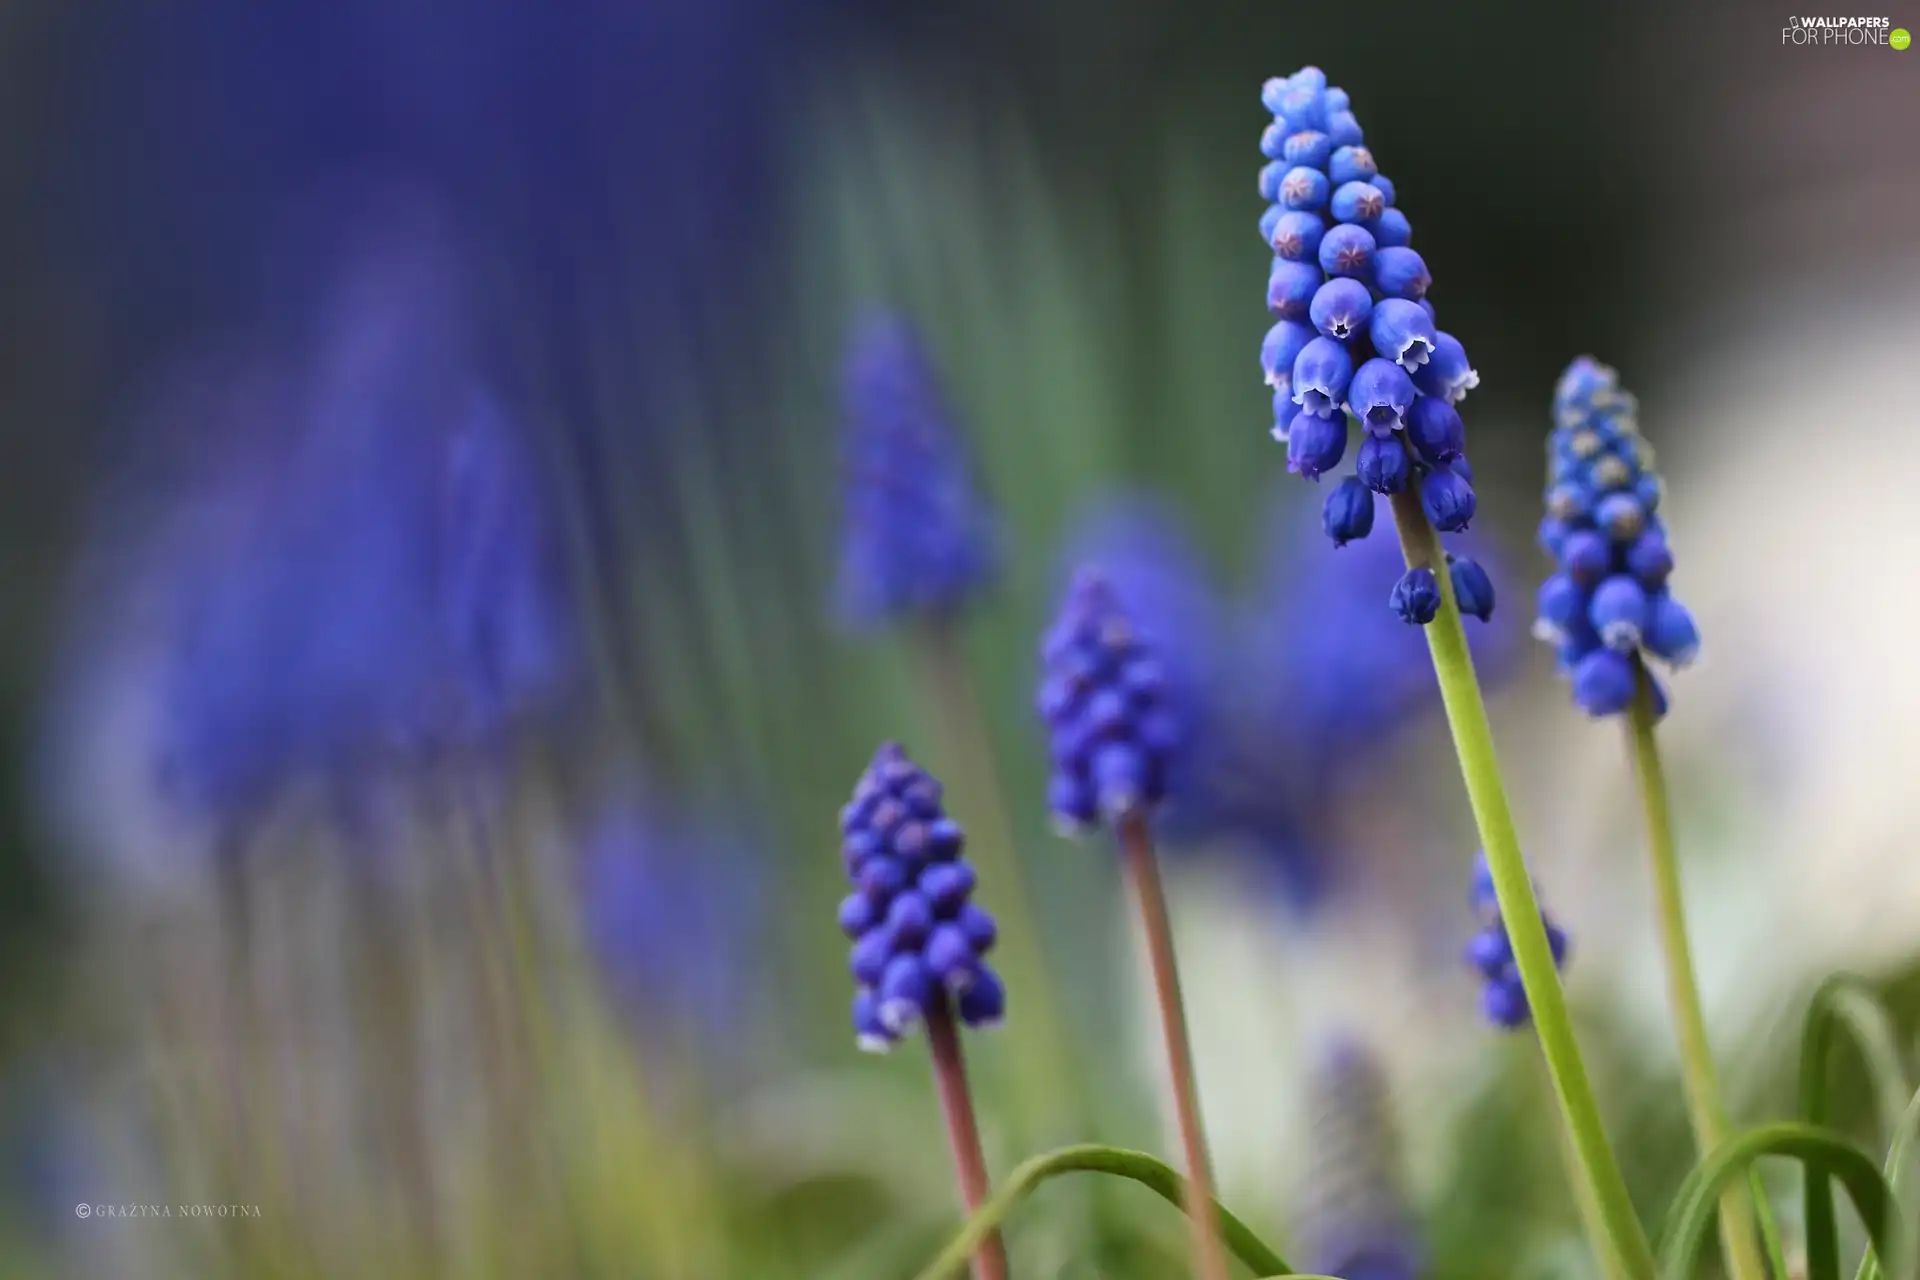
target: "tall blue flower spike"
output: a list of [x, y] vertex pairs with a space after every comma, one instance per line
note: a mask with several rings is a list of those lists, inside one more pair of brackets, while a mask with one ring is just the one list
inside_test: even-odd
[[[1427, 266], [1410, 244], [1411, 223], [1395, 205], [1397, 189], [1380, 171], [1342, 90], [1328, 86], [1318, 67], [1265, 83], [1261, 99], [1274, 118], [1260, 139], [1268, 164], [1260, 171], [1259, 192], [1271, 205], [1260, 221], [1261, 234], [1274, 253], [1267, 300], [1276, 320], [1261, 346], [1265, 380], [1274, 389], [1275, 437], [1288, 445], [1288, 469], [1312, 480], [1333, 473], [1347, 454], [1350, 414], [1363, 434], [1355, 455], [1357, 479], [1373, 491], [1389, 495], [1413, 488], [1434, 528], [1445, 534], [1467, 528], [1477, 508], [1457, 404], [1479, 380], [1458, 340], [1436, 327]], [[1373, 524], [1344, 481], [1326, 496], [1325, 531], [1338, 547], [1368, 535]], [[1390, 606], [1404, 621], [1424, 625], [1438, 609], [1428, 581], [1401, 579], [1392, 592]], [[1492, 610], [1491, 582], [1471, 613], [1484, 620]]]
[[857, 986], [852, 1009], [853, 1027], [861, 1049], [884, 1053], [934, 1012], [937, 1003], [952, 999], [960, 1021], [971, 1027], [997, 1026], [1004, 1013], [1005, 994], [999, 978], [984, 958], [998, 937], [994, 917], [971, 900], [976, 875], [964, 855], [964, 832], [943, 810], [941, 784], [911, 760], [897, 743], [881, 745], [840, 813], [844, 867], [852, 889], [839, 908], [839, 925], [851, 942], [850, 967]]
[[1052, 766], [1048, 801], [1056, 822], [1065, 831], [1076, 831], [1143, 812], [1156, 813], [1169, 796], [1169, 779], [1193, 732], [1169, 697], [1168, 673], [1159, 651], [1141, 631], [1110, 579], [1100, 570], [1085, 567], [1076, 574], [1054, 624], [1043, 640], [1037, 709], [1049, 732]]
[[997, 565], [990, 517], [970, 472], [968, 459], [923, 348], [911, 329], [896, 317], [871, 318], [851, 341], [844, 368], [844, 506], [839, 589], [842, 612], [856, 625], [871, 626], [912, 616], [948, 617], [991, 583]]
[[1421, 1255], [1401, 1180], [1400, 1152], [1387, 1077], [1376, 1057], [1357, 1040], [1341, 1036], [1324, 1049], [1308, 1080], [1307, 1096], [1311, 1112], [1311, 1166], [1306, 1198], [1299, 1211], [1300, 1233], [1308, 1264], [1316, 1271], [1356, 1280], [1415, 1280], [1421, 1273]]
[[[1556, 647], [1560, 669], [1569, 679], [1575, 703], [1595, 718], [1618, 714], [1630, 706], [1636, 690], [1636, 658], [1647, 654], [1679, 669], [1697, 657], [1701, 637], [1690, 613], [1673, 595], [1668, 582], [1675, 561], [1658, 511], [1663, 489], [1649, 445], [1638, 431], [1635, 399], [1621, 388], [1616, 371], [1584, 355], [1570, 364], [1556, 388], [1540, 544], [1556, 560], [1556, 572], [1542, 583], [1537, 602], [1536, 636]], [[1656, 713], [1665, 714], [1666, 695], [1658, 680], [1652, 683]]]
[[[1467, 959], [1483, 978], [1482, 1010], [1490, 1021], [1503, 1028], [1516, 1029], [1530, 1021], [1529, 1007], [1510, 939], [1500, 912], [1488, 863], [1483, 852], [1476, 855], [1468, 898], [1481, 927], [1468, 944]], [[1569, 948], [1568, 936], [1543, 910], [1541, 914], [1556, 969], [1564, 970]]]

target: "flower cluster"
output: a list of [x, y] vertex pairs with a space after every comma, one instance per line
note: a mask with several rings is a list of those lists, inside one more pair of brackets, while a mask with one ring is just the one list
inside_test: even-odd
[[851, 343], [844, 371], [844, 514], [839, 591], [843, 611], [854, 623], [869, 625], [912, 615], [948, 616], [988, 583], [996, 568], [991, 525], [927, 358], [914, 333], [900, 320], [885, 316], [868, 322]]
[[1421, 1273], [1421, 1258], [1400, 1178], [1400, 1153], [1387, 1076], [1378, 1058], [1359, 1041], [1343, 1035], [1325, 1049], [1308, 1079], [1312, 1166], [1305, 1199], [1299, 1210], [1302, 1246], [1315, 1270], [1356, 1280], [1412, 1280]]
[[[1586, 356], [1570, 364], [1556, 388], [1544, 516], [1538, 536], [1559, 567], [1540, 587], [1535, 635], [1557, 646], [1560, 669], [1570, 677], [1574, 701], [1593, 717], [1613, 715], [1629, 707], [1635, 695], [1642, 651], [1680, 668], [1696, 657], [1701, 638], [1690, 612], [1672, 596], [1667, 583], [1675, 563], [1658, 512], [1663, 490], [1650, 447], [1638, 432], [1635, 399], [1620, 387], [1616, 372]], [[1656, 714], [1665, 713], [1665, 692], [1650, 678]]]
[[[1262, 236], [1274, 252], [1267, 303], [1277, 318], [1262, 344], [1262, 370], [1274, 391], [1275, 437], [1287, 442], [1290, 470], [1313, 479], [1338, 468], [1348, 448], [1348, 413], [1362, 428], [1355, 474], [1326, 499], [1325, 530], [1338, 545], [1370, 533], [1373, 512], [1361, 489], [1392, 495], [1416, 487], [1428, 519], [1443, 533], [1467, 528], [1476, 507], [1462, 421], [1455, 406], [1479, 380], [1457, 338], [1437, 329], [1427, 266], [1410, 244], [1411, 223], [1395, 205], [1395, 185], [1378, 170], [1343, 90], [1327, 86], [1324, 72], [1309, 66], [1286, 78], [1267, 80], [1261, 98], [1275, 117], [1261, 138], [1260, 194], [1270, 205], [1260, 222]], [[1392, 606], [1409, 623], [1429, 622], [1438, 604], [1437, 584], [1428, 578], [1400, 584]]]
[[1104, 574], [1085, 568], [1075, 575], [1059, 615], [1042, 643], [1042, 675], [1036, 707], [1050, 734], [1052, 765], [1048, 803], [1059, 825], [1072, 831], [1157, 808], [1168, 797], [1168, 774], [1188, 736], [1188, 727], [1167, 703], [1167, 672]]
[[[1509, 1030], [1520, 1027], [1529, 1020], [1529, 1008], [1511, 942], [1502, 917], [1486, 857], [1483, 852], [1476, 857], [1471, 880], [1470, 903], [1482, 926], [1467, 947], [1467, 958], [1484, 978], [1483, 1009], [1490, 1021]], [[1542, 918], [1556, 969], [1564, 969], [1569, 945], [1567, 935], [1548, 916], [1543, 907]]]
[[963, 856], [962, 828], [943, 812], [941, 785], [892, 742], [879, 748], [841, 813], [844, 866], [854, 890], [840, 903], [839, 925], [852, 942], [850, 967], [858, 987], [853, 1003], [853, 1025], [862, 1049], [883, 1052], [944, 1005], [951, 992], [961, 1021], [974, 1028], [998, 1024], [1004, 1012], [1004, 988], [984, 958], [998, 936], [994, 917], [971, 900], [976, 874]]

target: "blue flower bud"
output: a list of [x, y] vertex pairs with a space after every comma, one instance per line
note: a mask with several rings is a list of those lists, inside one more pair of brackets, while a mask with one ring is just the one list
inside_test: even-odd
[[1504, 928], [1489, 928], [1476, 933], [1470, 940], [1467, 950], [1467, 957], [1470, 964], [1489, 980], [1498, 979], [1516, 963], [1510, 940]]
[[1369, 433], [1363, 439], [1358, 454], [1356, 470], [1358, 478], [1369, 491], [1382, 494], [1398, 493], [1406, 487], [1411, 471], [1411, 463], [1400, 440], [1390, 435], [1382, 436]]
[[938, 984], [953, 990], [962, 989], [972, 981], [979, 965], [979, 955], [958, 923], [943, 922], [934, 928], [928, 938], [922, 953], [926, 967]]
[[856, 882], [857, 889], [878, 909], [890, 902], [893, 895], [905, 887], [907, 880], [906, 873], [897, 861], [889, 857], [882, 856], [869, 859], [862, 864]]
[[1627, 570], [1649, 591], [1656, 591], [1665, 584], [1674, 567], [1674, 560], [1663, 530], [1656, 527], [1643, 532], [1627, 549], [1625, 559]]
[[1354, 477], [1345, 478], [1328, 493], [1323, 509], [1323, 530], [1337, 547], [1368, 536], [1373, 527], [1375, 516], [1374, 496], [1363, 482]]
[[1463, 615], [1476, 617], [1482, 621], [1490, 621], [1495, 605], [1494, 589], [1490, 577], [1484, 568], [1471, 558], [1449, 556], [1449, 562], [1451, 579], [1458, 608]]
[[1263, 198], [1271, 199], [1290, 210], [1317, 210], [1325, 207], [1331, 194], [1327, 176], [1319, 169], [1296, 164], [1280, 178], [1272, 196], [1266, 196], [1267, 172], [1275, 166], [1270, 165], [1262, 169], [1261, 182]]
[[849, 969], [856, 981], [864, 985], [872, 985], [878, 982], [893, 951], [893, 940], [884, 928], [873, 928], [856, 939], [849, 954]]
[[1309, 303], [1323, 280], [1321, 272], [1311, 263], [1275, 258], [1270, 272], [1268, 302], [1269, 311], [1283, 318], [1304, 322], [1308, 317]]
[[1329, 113], [1329, 117], [1349, 110], [1350, 102], [1348, 93], [1342, 88], [1330, 86], [1326, 89], [1325, 98], [1325, 109]]
[[917, 885], [920, 893], [925, 896], [935, 915], [943, 919], [952, 918], [975, 888], [975, 872], [965, 860], [931, 865], [920, 875]]
[[1284, 158], [1286, 140], [1290, 132], [1284, 121], [1276, 119], [1267, 126], [1261, 135], [1260, 148], [1262, 154], [1273, 161]]
[[1476, 511], [1477, 501], [1473, 488], [1456, 468], [1430, 471], [1421, 483], [1422, 507], [1434, 527], [1441, 532], [1454, 532], [1467, 528]]
[[1548, 492], [1545, 504], [1549, 515], [1560, 520], [1570, 522], [1587, 518], [1592, 504], [1592, 495], [1583, 485], [1568, 480], [1554, 485]]
[[1138, 809], [1154, 791], [1151, 759], [1139, 745], [1126, 741], [1115, 741], [1101, 747], [1091, 762], [1091, 772], [1104, 815], [1110, 819], [1118, 819]]
[[1337, 186], [1356, 181], [1366, 181], [1378, 173], [1378, 167], [1370, 151], [1362, 145], [1348, 145], [1340, 148], [1332, 154], [1327, 167], [1331, 181]]
[[1384, 195], [1371, 183], [1363, 181], [1348, 181], [1336, 187], [1330, 201], [1330, 210], [1334, 218], [1341, 222], [1367, 223], [1379, 217], [1387, 207]]
[[1372, 309], [1369, 322], [1369, 337], [1375, 350], [1380, 356], [1396, 363], [1410, 373], [1428, 362], [1436, 342], [1436, 329], [1427, 312], [1416, 303], [1400, 298], [1388, 298]]
[[1262, 84], [1261, 99], [1264, 108], [1277, 117], [1282, 114], [1284, 98], [1291, 86], [1287, 77], [1270, 77]]
[[1607, 647], [1629, 655], [1638, 648], [1649, 619], [1649, 603], [1644, 589], [1629, 575], [1620, 574], [1608, 577], [1595, 588], [1589, 606], [1589, 621]]
[[1598, 526], [1616, 543], [1628, 543], [1639, 537], [1648, 524], [1646, 510], [1637, 497], [1626, 493], [1616, 492], [1601, 498], [1594, 509], [1594, 519]]
[[1494, 1024], [1505, 1029], [1516, 1029], [1528, 1023], [1530, 1012], [1523, 985], [1516, 971], [1489, 982], [1482, 989], [1483, 1014]]
[[1305, 167], [1320, 170], [1325, 168], [1331, 155], [1332, 145], [1326, 134], [1313, 130], [1302, 130], [1288, 134], [1284, 140], [1282, 157], [1289, 165]]
[[1562, 573], [1552, 575], [1543, 581], [1537, 593], [1535, 634], [1541, 638], [1558, 642], [1572, 633], [1578, 625], [1585, 625], [1587, 610], [1586, 592], [1569, 576]]
[[955, 918], [955, 923], [976, 955], [984, 955], [991, 951], [997, 940], [997, 923], [992, 915], [975, 903], [966, 903]]
[[1367, 224], [1367, 228], [1374, 237], [1377, 250], [1410, 246], [1412, 232], [1410, 223], [1405, 214], [1396, 208], [1388, 207], [1380, 216]]
[[1566, 541], [1575, 530], [1567, 521], [1551, 515], [1545, 515], [1537, 528], [1536, 539], [1537, 543], [1546, 554], [1557, 559], [1561, 556]]
[[1647, 473], [1642, 475], [1636, 483], [1634, 492], [1645, 512], [1650, 515], [1658, 510], [1664, 493], [1664, 482], [1658, 474]]
[[917, 892], [907, 891], [896, 896], [888, 909], [885, 926], [897, 947], [916, 947], [924, 941], [934, 924], [934, 911], [927, 899]]
[[1324, 336], [1318, 336], [1308, 342], [1295, 361], [1292, 380], [1294, 402], [1299, 405], [1304, 413], [1325, 417], [1336, 416], [1346, 399], [1348, 387], [1353, 374], [1352, 358], [1345, 346]]
[[1330, 112], [1327, 121], [1326, 132], [1332, 144], [1337, 147], [1346, 146], [1358, 146], [1364, 141], [1363, 133], [1356, 119], [1350, 111]]
[[1612, 715], [1625, 710], [1632, 702], [1635, 691], [1635, 672], [1629, 659], [1613, 649], [1601, 648], [1588, 653], [1577, 662], [1572, 671], [1572, 692], [1575, 703], [1590, 715], [1596, 718]]
[[1371, 293], [1364, 284], [1351, 278], [1335, 278], [1321, 285], [1310, 304], [1309, 313], [1313, 327], [1329, 338], [1345, 341], [1365, 327], [1372, 309]]
[[838, 913], [838, 920], [842, 932], [851, 939], [857, 938], [878, 923], [879, 914], [869, 899], [863, 894], [855, 892], [842, 899]]
[[1323, 91], [1319, 87], [1296, 84], [1291, 84], [1283, 100], [1282, 116], [1292, 127], [1317, 129], [1326, 123]]
[[1290, 369], [1275, 387], [1273, 399], [1274, 424], [1270, 433], [1275, 440], [1283, 444], [1287, 442], [1292, 420], [1299, 410], [1292, 400], [1292, 378]]
[[1365, 279], [1370, 273], [1376, 249], [1372, 235], [1363, 227], [1349, 223], [1341, 223], [1330, 228], [1322, 239], [1318, 252], [1319, 265], [1329, 276], [1350, 276]]
[[1072, 834], [1095, 825], [1098, 818], [1098, 798], [1089, 780], [1059, 771], [1049, 780], [1048, 807], [1057, 828], [1063, 829], [1066, 834]]
[[1435, 574], [1427, 568], [1415, 568], [1406, 571], [1395, 585], [1390, 596], [1390, 606], [1401, 621], [1410, 625], [1427, 625], [1437, 616], [1441, 601], [1441, 594]]
[[1564, 572], [1584, 587], [1594, 586], [1609, 574], [1613, 561], [1613, 549], [1608, 539], [1594, 530], [1578, 529], [1567, 534], [1560, 550], [1559, 559]]
[[1284, 211], [1278, 206], [1272, 206], [1275, 216], [1271, 224], [1263, 225], [1263, 234], [1275, 254], [1284, 259], [1306, 263], [1317, 263], [1318, 249], [1326, 230], [1326, 222], [1316, 214], [1302, 210]]
[[958, 1012], [962, 1022], [971, 1029], [987, 1029], [1000, 1025], [1004, 1018], [1005, 1004], [1005, 989], [999, 977], [990, 967], [983, 964], [978, 968], [973, 981], [960, 995], [958, 1001]]
[[1395, 185], [1385, 175], [1376, 173], [1369, 180], [1383, 195], [1386, 204], [1389, 208], [1395, 203], [1396, 197]]
[[1262, 167], [1257, 177], [1257, 189], [1262, 199], [1269, 202], [1277, 202], [1280, 198], [1280, 189], [1283, 181], [1293, 167], [1281, 161], [1275, 160]]
[[1352, 377], [1347, 392], [1347, 403], [1368, 431], [1376, 435], [1390, 434], [1402, 427], [1405, 414], [1414, 401], [1417, 392], [1406, 370], [1386, 358], [1375, 357], [1366, 361]]
[[878, 986], [880, 1022], [895, 1035], [901, 1035], [922, 1020], [933, 1004], [937, 989], [926, 964], [917, 953], [908, 952], [897, 955], [888, 962]]
[[1280, 218], [1287, 212], [1279, 204], [1270, 205], [1263, 211], [1258, 224], [1262, 242], [1272, 245]]
[[872, 986], [863, 986], [854, 994], [852, 1008], [852, 1022], [857, 1044], [862, 1051], [872, 1053], [886, 1053], [897, 1041], [897, 1037], [880, 1018], [880, 998]]
[[1292, 421], [1288, 438], [1288, 470], [1313, 480], [1338, 466], [1343, 456], [1347, 441], [1347, 428], [1344, 416], [1326, 417], [1304, 409]]
[[1377, 249], [1374, 255], [1374, 284], [1383, 296], [1415, 300], [1423, 298], [1431, 284], [1431, 277], [1421, 256], [1413, 249], [1403, 246]]
[[1677, 668], [1688, 666], [1697, 658], [1700, 646], [1700, 634], [1690, 612], [1667, 592], [1662, 591], [1651, 600], [1650, 614], [1645, 636], [1646, 647], [1652, 653]]
[[1436, 332], [1434, 349], [1429, 359], [1415, 374], [1415, 384], [1423, 393], [1441, 398], [1451, 404], [1457, 404], [1479, 381], [1478, 373], [1470, 366], [1465, 352], [1458, 340], [1444, 332]]
[[1463, 456], [1465, 444], [1464, 426], [1457, 411], [1443, 399], [1435, 396], [1419, 396], [1406, 414], [1405, 425], [1408, 440], [1423, 461], [1431, 466], [1448, 466]]
[[1284, 387], [1291, 388], [1293, 368], [1300, 352], [1314, 336], [1313, 330], [1299, 321], [1282, 319], [1271, 327], [1262, 343], [1261, 363], [1267, 384], [1277, 389]]

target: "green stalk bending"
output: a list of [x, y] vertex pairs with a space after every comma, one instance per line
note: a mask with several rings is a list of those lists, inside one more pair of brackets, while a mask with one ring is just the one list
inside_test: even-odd
[[1392, 504], [1405, 560], [1410, 568], [1424, 567], [1435, 573], [1442, 599], [1438, 616], [1424, 628], [1466, 788], [1539, 1040], [1574, 1150], [1610, 1239], [1593, 1243], [1604, 1267], [1610, 1246], [1629, 1280], [1653, 1280], [1655, 1263], [1611, 1148], [1588, 1080], [1508, 804], [1485, 709], [1439, 539], [1412, 489], [1393, 495]]
[[[1629, 740], [1646, 822], [1656, 902], [1656, 914], [1677, 1041], [1684, 1093], [1697, 1147], [1702, 1157], [1718, 1148], [1729, 1134], [1689, 946], [1667, 784], [1654, 733], [1655, 718], [1651, 680], [1636, 658], [1637, 693], [1629, 714]], [[1755, 1219], [1744, 1188], [1736, 1181], [1728, 1183], [1720, 1201], [1720, 1238], [1731, 1280], [1766, 1280], [1767, 1273], [1755, 1235]]]

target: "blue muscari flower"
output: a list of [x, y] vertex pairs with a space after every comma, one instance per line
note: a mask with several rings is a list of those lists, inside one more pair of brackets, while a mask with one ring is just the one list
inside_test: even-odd
[[1363, 437], [1357, 461], [1356, 476], [1368, 489], [1380, 494], [1394, 494], [1406, 489], [1412, 466], [1406, 448], [1400, 440], [1391, 436], [1369, 434]]
[[870, 625], [914, 616], [948, 617], [990, 584], [997, 568], [991, 519], [973, 480], [965, 453], [926, 355], [912, 331], [895, 317], [869, 319], [850, 344], [844, 372], [845, 448], [844, 510], [840, 581], [842, 611], [856, 624]]
[[1057, 823], [1069, 832], [1159, 809], [1170, 794], [1170, 779], [1195, 734], [1171, 699], [1167, 663], [1105, 572], [1087, 566], [1076, 573], [1057, 616], [1042, 645], [1038, 709], [1050, 736], [1052, 768], [1048, 799]]
[[[1611, 369], [1584, 355], [1570, 364], [1556, 385], [1541, 543], [1559, 567], [1542, 587], [1535, 633], [1557, 646], [1561, 669], [1569, 676], [1575, 703], [1596, 718], [1619, 713], [1631, 705], [1645, 654], [1681, 668], [1696, 657], [1700, 638], [1692, 617], [1671, 594], [1672, 551], [1657, 511], [1660, 489], [1651, 448], [1638, 431], [1636, 403]], [[1665, 689], [1647, 672], [1656, 709], [1665, 709]]]
[[1282, 319], [1273, 324], [1262, 346], [1261, 361], [1267, 383], [1291, 403], [1293, 369], [1300, 352], [1314, 337], [1313, 329], [1297, 321]]
[[1494, 587], [1485, 569], [1472, 559], [1448, 555], [1449, 572], [1458, 607], [1463, 615], [1475, 617], [1484, 622], [1491, 620], [1495, 604]]
[[[1472, 869], [1469, 902], [1481, 926], [1466, 948], [1467, 960], [1483, 977], [1483, 1011], [1490, 1021], [1505, 1029], [1515, 1029], [1528, 1023], [1530, 1013], [1518, 967], [1497, 900], [1490, 871], [1484, 853], [1478, 853]], [[1564, 970], [1569, 948], [1568, 937], [1542, 908], [1542, 917], [1556, 969]]]
[[1303, 1249], [1313, 1270], [1356, 1280], [1415, 1280], [1422, 1272], [1422, 1258], [1402, 1184], [1400, 1151], [1386, 1074], [1376, 1057], [1358, 1040], [1342, 1036], [1326, 1048], [1308, 1078], [1312, 1162], [1306, 1198], [1298, 1210]]
[[972, 1027], [996, 1025], [1004, 1013], [1004, 989], [984, 958], [997, 936], [992, 917], [971, 900], [975, 877], [964, 857], [964, 834], [944, 810], [942, 786], [893, 742], [879, 747], [840, 814], [844, 861], [852, 891], [839, 910], [841, 928], [851, 937], [849, 966], [857, 985], [852, 1007], [853, 1028], [860, 1048], [883, 1053], [953, 997], [962, 1021]]
[[[586, 830], [577, 861], [578, 902], [585, 940], [616, 1008], [645, 1028], [695, 1031], [720, 1046], [738, 1031], [753, 997], [755, 969], [751, 949], [742, 949], [739, 939], [754, 937], [766, 914], [750, 838], [733, 821], [685, 808], [655, 804], [625, 796], [606, 804]], [[840, 924], [851, 933], [874, 922], [873, 903], [863, 898], [864, 917], [843, 904]]]
[[1356, 476], [1344, 479], [1329, 492], [1323, 505], [1323, 531], [1339, 548], [1351, 541], [1367, 537], [1373, 526], [1375, 515], [1374, 499], [1368, 485]]
[[1390, 606], [1401, 621], [1410, 625], [1426, 625], [1437, 615], [1441, 602], [1441, 594], [1435, 574], [1427, 568], [1414, 568], [1405, 571], [1391, 592]]
[[[1307, 68], [1263, 85], [1262, 102], [1275, 117], [1262, 136], [1262, 150], [1271, 162], [1261, 174], [1260, 193], [1272, 205], [1260, 224], [1278, 256], [1269, 281], [1269, 307], [1281, 320], [1310, 322], [1319, 335], [1297, 349], [1291, 370], [1281, 373], [1279, 356], [1292, 347], [1270, 332], [1261, 360], [1269, 385], [1288, 387], [1288, 398], [1275, 397], [1274, 436], [1288, 443], [1290, 470], [1314, 479], [1340, 465], [1346, 435], [1309, 422], [1294, 408], [1319, 417], [1357, 416], [1369, 434], [1394, 446], [1363, 442], [1356, 459], [1362, 481], [1385, 493], [1417, 485], [1429, 520], [1443, 533], [1465, 529], [1476, 508], [1462, 425], [1454, 407], [1479, 381], [1460, 343], [1435, 325], [1429, 268], [1410, 243], [1412, 232], [1393, 183], [1381, 174], [1343, 90], [1326, 85], [1323, 72]], [[1336, 492], [1327, 499], [1325, 528], [1337, 544], [1362, 536], [1354, 502]]]

